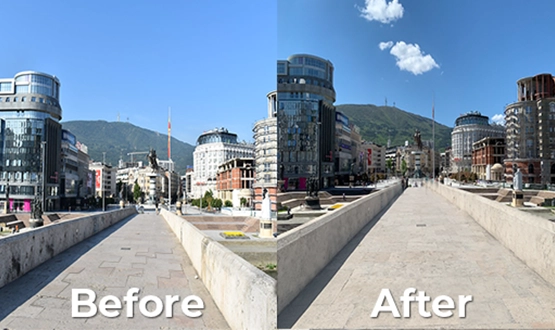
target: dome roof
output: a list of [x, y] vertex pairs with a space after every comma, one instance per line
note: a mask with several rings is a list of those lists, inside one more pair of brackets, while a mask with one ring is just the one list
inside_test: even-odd
[[503, 166], [501, 164], [497, 163], [493, 165], [491, 169], [493, 171], [501, 171], [503, 170]]

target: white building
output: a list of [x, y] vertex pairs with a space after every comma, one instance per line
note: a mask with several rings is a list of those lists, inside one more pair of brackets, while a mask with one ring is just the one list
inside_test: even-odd
[[469, 113], [462, 115], [456, 119], [455, 126], [451, 134], [452, 136], [452, 148], [451, 173], [456, 173], [463, 170], [471, 171], [472, 162], [472, 149], [473, 143], [487, 137], [505, 137], [505, 127], [498, 125], [489, 125], [489, 117], [481, 115], [479, 112], [469, 112]]
[[191, 184], [193, 198], [200, 198], [207, 190], [212, 190], [215, 196], [217, 192], [216, 185], [218, 169], [219, 165], [233, 158], [254, 158], [254, 145], [247, 143], [241, 143], [237, 141], [237, 135], [234, 133], [229, 133], [227, 129], [223, 128], [216, 128], [200, 135], [197, 141], [197, 145], [193, 154], [194, 162], [194, 178]]
[[94, 162], [89, 165], [89, 169], [95, 171], [95, 191], [97, 197], [103, 197], [104, 194], [107, 197], [111, 197], [116, 195], [116, 188], [117, 168], [112, 167], [107, 165], [100, 162]]

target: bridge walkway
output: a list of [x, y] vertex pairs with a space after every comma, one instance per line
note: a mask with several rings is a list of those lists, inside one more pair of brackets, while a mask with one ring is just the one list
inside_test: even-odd
[[[125, 219], [54, 257], [13, 282], [0, 289], [0, 329], [123, 329], [229, 329], [228, 325], [200, 279], [195, 279], [196, 273], [187, 255], [171, 230], [162, 217], [149, 212]], [[106, 318], [99, 312], [92, 318], [72, 318], [72, 289], [84, 288], [93, 290], [96, 294], [96, 306], [105, 295], [114, 295], [122, 301], [123, 309], [117, 318]], [[125, 302], [121, 299], [130, 288], [140, 288], [139, 300], [147, 295], [157, 296], [165, 302], [165, 295], [178, 295], [180, 300], [173, 305], [173, 317], [165, 318], [165, 309], [159, 317], [147, 318], [140, 313], [138, 303], [134, 303], [134, 318], [127, 318]], [[186, 317], [181, 309], [181, 303], [188, 295], [195, 295], [201, 298], [205, 305], [202, 316], [197, 318]], [[152, 311], [154, 306], [152, 302], [147, 305], [147, 309]], [[88, 307], [80, 307], [82, 312], [87, 311]]]
[[[381, 218], [365, 227], [325, 268], [278, 317], [278, 328], [344, 328], [351, 329], [374, 328], [464, 328], [468, 329], [485, 328], [546, 328], [555, 329], [555, 287], [541, 278], [465, 213], [437, 194], [425, 187], [407, 189]], [[389, 289], [402, 316], [403, 312], [400, 297], [410, 286], [424, 292], [433, 299], [441, 294], [453, 297], [457, 308], [453, 317], [443, 318], [433, 315], [427, 319], [419, 315], [417, 302], [411, 303], [411, 318], [394, 318], [390, 312], [381, 312], [377, 318], [371, 318], [371, 314], [382, 289]], [[458, 295], [473, 295], [473, 301], [467, 304], [466, 318], [458, 318]], [[427, 311], [432, 311], [431, 303], [427, 303]]]

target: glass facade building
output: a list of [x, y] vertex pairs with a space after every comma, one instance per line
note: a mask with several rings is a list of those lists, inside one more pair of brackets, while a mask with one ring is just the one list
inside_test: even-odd
[[0, 79], [0, 198], [5, 204], [7, 198], [9, 210], [31, 212], [31, 202], [35, 197], [46, 200], [44, 206], [47, 210], [58, 207], [58, 176], [60, 165], [61, 135], [61, 123], [62, 111], [59, 101], [60, 81], [55, 77], [47, 74], [31, 71], [17, 73], [14, 78]]
[[329, 185], [333, 176], [333, 141], [335, 133], [335, 109], [333, 105], [335, 101], [335, 91], [333, 85], [334, 68], [331, 62], [312, 55], [300, 54], [291, 56], [286, 60], [278, 60], [277, 65], [277, 94], [278, 108], [277, 112], [278, 132], [278, 176], [282, 190], [304, 190], [309, 179], [314, 178], [318, 179], [320, 187]]

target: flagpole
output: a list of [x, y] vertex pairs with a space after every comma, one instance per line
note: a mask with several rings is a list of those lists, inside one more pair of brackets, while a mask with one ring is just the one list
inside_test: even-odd
[[433, 92], [433, 96], [432, 115], [432, 180], [435, 181], [435, 95]]
[[171, 184], [172, 180], [171, 159], [171, 107], [169, 107], [168, 114], [168, 154], [169, 166], [168, 170], [169, 176], [168, 174], [169, 180], [169, 190], [168, 194], [169, 202], [169, 211], [171, 211]]

